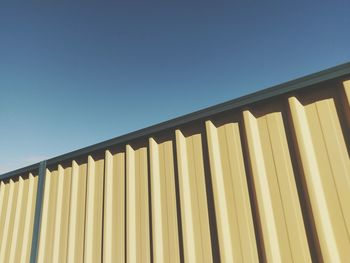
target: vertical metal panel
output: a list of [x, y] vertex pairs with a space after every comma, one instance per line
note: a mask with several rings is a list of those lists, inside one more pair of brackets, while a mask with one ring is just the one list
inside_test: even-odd
[[[34, 176], [31, 174], [29, 174], [29, 187], [27, 201], [27, 206], [25, 214], [22, 221], [24, 225], [23, 233], [23, 237], [22, 244], [20, 244], [16, 253], [15, 257], [14, 262], [20, 261], [20, 259], [24, 262], [29, 262], [31, 253], [31, 245], [35, 246], [34, 241], [32, 244], [32, 239], [35, 231], [34, 224], [34, 219], [36, 204], [38, 184], [38, 176]], [[18, 242], [21, 242], [21, 238], [18, 238]], [[21, 250], [19, 249], [21, 245]], [[19, 256], [19, 258], [16, 257]]]
[[72, 161], [72, 171], [70, 195], [69, 214], [68, 239], [67, 250], [67, 262], [83, 262], [84, 256], [84, 239], [85, 215], [86, 193], [87, 171], [87, 165], [86, 163], [79, 165], [76, 161]]
[[350, 182], [349, 184], [350, 168], [349, 157], [340, 123], [339, 117], [336, 110], [334, 98], [328, 98], [313, 102], [304, 104], [296, 97], [290, 97], [289, 103], [295, 128], [303, 166], [314, 217], [323, 257], [327, 261], [336, 261], [340, 262], [350, 258], [349, 218]]
[[103, 197], [104, 163], [103, 159], [95, 161], [92, 156], [88, 156], [88, 166], [87, 185], [86, 208], [85, 236], [84, 257], [84, 262], [97, 262], [101, 260], [102, 256], [102, 227]]
[[213, 183], [216, 212], [219, 236], [220, 250], [222, 260], [228, 262], [238, 261], [239, 262], [258, 262], [258, 256], [250, 203], [243, 158], [238, 123], [230, 123], [216, 127], [212, 121], [207, 121], [206, 126], [208, 138], [211, 172]]
[[345, 93], [347, 102], [348, 102], [347, 105], [349, 108], [350, 106], [350, 80], [345, 81], [343, 82], [344, 88]]
[[0, 218], [1, 226], [0, 261], [3, 262], [29, 262], [31, 248], [34, 214], [34, 209], [36, 198], [37, 176], [30, 174], [25, 176], [21, 176], [11, 179], [8, 181], [1, 181], [0, 186]]
[[152, 193], [152, 215], [154, 259], [155, 262], [180, 262], [180, 257], [179, 244], [177, 218], [176, 204], [175, 181], [173, 149], [174, 145], [172, 140], [163, 141], [158, 143], [155, 139], [151, 138], [149, 139], [150, 155], [151, 177]]
[[66, 260], [67, 250], [68, 226], [68, 219], [70, 194], [71, 172], [71, 168], [69, 167], [65, 169], [59, 164], [58, 171], [58, 184], [56, 206], [56, 213], [54, 229], [53, 254], [52, 263], [58, 263]]
[[124, 245], [125, 237], [125, 153], [119, 152], [113, 155], [110, 151], [105, 151], [105, 177], [104, 210], [104, 238], [103, 242], [104, 246], [103, 257], [103, 262], [125, 262], [125, 243]]
[[148, 175], [147, 152], [147, 147], [141, 147], [137, 149], [133, 149], [130, 145], [126, 145], [126, 161], [127, 203], [127, 218], [126, 216], [127, 224], [127, 258], [128, 262], [150, 262], [150, 247], [149, 214], [148, 185]]
[[251, 159], [252, 171], [261, 223], [266, 255], [268, 262], [311, 262], [309, 250], [295, 182], [294, 175], [281, 112], [275, 112], [256, 117], [249, 111], [244, 111], [243, 114], [250, 158]]
[[43, 202], [43, 209], [41, 223], [40, 235], [39, 239], [38, 262], [43, 263], [52, 260], [53, 244], [54, 230], [54, 222], [56, 215], [56, 210], [57, 188], [58, 174], [57, 170], [51, 172], [47, 168], [45, 178], [45, 186]]
[[14, 262], [17, 251], [17, 249], [20, 250], [20, 248], [16, 248], [19, 244], [18, 239], [20, 233], [23, 233], [23, 225], [22, 221], [24, 217], [24, 209], [26, 205], [26, 201], [28, 194], [28, 188], [29, 184], [25, 184], [23, 179], [21, 176], [19, 179], [19, 187], [17, 200], [16, 205], [16, 209], [15, 216], [13, 224], [14, 224], [14, 227], [12, 235], [12, 240], [10, 244], [10, 255], [8, 261], [10, 262]]
[[[341, 79], [322, 83], [311, 89], [302, 89], [287, 93], [279, 92], [280, 96], [228, 110], [219, 110], [216, 114], [157, 132], [100, 148], [90, 152], [85, 149], [78, 155], [51, 163], [46, 170], [42, 203], [42, 217], [36, 223], [41, 231], [34, 231], [34, 238], [39, 232], [38, 262], [182, 262], [263, 262], [346, 262], [350, 257], [350, 134], [350, 80]], [[28, 172], [16, 176], [2, 177], [0, 182], [0, 262], [29, 262], [38, 184], [38, 176]]]
[[7, 211], [3, 227], [4, 228], [2, 237], [1, 241], [0, 256], [0, 262], [7, 262], [8, 260], [10, 250], [11, 238], [13, 230], [13, 224], [16, 212], [16, 204], [18, 196], [18, 189], [20, 184], [21, 186], [20, 190], [24, 189], [23, 188], [23, 180], [14, 181], [13, 179], [10, 179], [9, 188], [9, 195], [8, 200]]
[[[9, 191], [10, 186], [9, 188], [10, 183], [7, 183], [1, 182], [0, 191], [1, 191], [0, 196], [0, 209], [1, 207], [0, 214], [0, 220], [1, 226], [3, 226], [4, 226], [5, 222], [5, 220], [9, 211], [8, 207]], [[2, 227], [0, 229], [0, 248], [1, 250], [2, 239], [3, 241], [4, 231], [5, 229], [6, 228]]]
[[182, 211], [182, 219], [184, 230], [184, 241], [185, 261], [192, 262], [212, 262], [212, 257], [211, 244], [208, 213], [207, 206], [207, 199], [204, 175], [203, 159], [202, 154], [201, 134], [194, 134], [186, 137], [180, 130], [176, 130], [176, 138], [177, 156], [179, 168], [180, 195]]

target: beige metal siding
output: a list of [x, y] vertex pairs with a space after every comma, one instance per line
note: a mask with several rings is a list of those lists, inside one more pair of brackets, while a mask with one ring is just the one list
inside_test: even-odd
[[[213, 242], [208, 209], [207, 176], [211, 176], [211, 185], [214, 197], [216, 224], [220, 257], [224, 262], [256, 262], [260, 259], [269, 262], [312, 262], [312, 257], [321, 258], [328, 262], [350, 258], [349, 227], [349, 157], [335, 101], [342, 93], [339, 87], [320, 88], [317, 93], [298, 94], [247, 108], [239, 112], [230, 112], [206, 121], [175, 130], [165, 139], [150, 138], [135, 145], [126, 145], [125, 150], [113, 154], [107, 149], [105, 157], [98, 160], [88, 156], [86, 198], [83, 193], [76, 201], [86, 202], [85, 237], [78, 239], [85, 244], [84, 260], [124, 261], [125, 255], [129, 262], [149, 262], [152, 254], [155, 262], [180, 262], [180, 249], [186, 262], [211, 262], [216, 259], [213, 255]], [[61, 193], [64, 179], [78, 181], [59, 166], [58, 171], [50, 172], [58, 178], [54, 181], [55, 189], [51, 188], [52, 207], [50, 213], [57, 221], [66, 215], [57, 206], [63, 204]], [[57, 231], [59, 226], [55, 222], [56, 232], [47, 232], [53, 241], [67, 237], [66, 230]], [[311, 217], [302, 209], [300, 191], [309, 198]], [[72, 192], [66, 191], [66, 197], [78, 192], [79, 183], [72, 181]], [[209, 155], [210, 174], [205, 170], [203, 155]], [[46, 249], [47, 260], [56, 258], [50, 249]], [[312, 236], [308, 224], [315, 225], [317, 236]], [[176, 197], [175, 175], [177, 177], [180, 196]], [[179, 241], [179, 220], [181, 220], [182, 242]], [[208, 153], [203, 147], [203, 140], [208, 144]], [[297, 152], [289, 148], [291, 144], [296, 144]], [[350, 105], [338, 105], [341, 111]], [[344, 93], [350, 93], [348, 83]], [[77, 164], [73, 161], [73, 168], [78, 169]], [[300, 181], [305, 181], [306, 185], [300, 185]], [[249, 189], [247, 179], [252, 183]], [[299, 155], [301, 163], [296, 163]], [[39, 255], [45, 250], [39, 249]], [[83, 217], [80, 225], [85, 223]]]
[[125, 262], [125, 186], [125, 154], [121, 153], [113, 154], [107, 150], [105, 160], [105, 174], [104, 215], [104, 224], [103, 257], [105, 262]]
[[205, 176], [203, 163], [202, 134], [198, 133], [188, 135], [184, 135], [180, 130], [176, 130], [176, 135], [177, 155], [179, 170], [179, 180], [181, 207], [183, 207], [182, 212], [182, 218], [184, 234], [184, 257], [187, 262], [192, 262], [196, 261], [201, 262], [212, 262], [212, 252], [210, 234], [208, 213], [207, 196], [204, 176]]
[[67, 249], [67, 262], [83, 262], [84, 243], [85, 209], [86, 199], [85, 201], [86, 193], [87, 171], [87, 164], [83, 164], [79, 165], [76, 161], [72, 161], [72, 171], [70, 195], [69, 213], [69, 217]]
[[251, 162], [253, 179], [262, 229], [262, 234], [265, 246], [266, 259], [270, 262], [311, 262], [308, 245], [297, 192], [286, 136], [281, 112], [277, 111], [256, 117], [249, 111], [244, 111], [243, 115], [248, 144], [248, 149]]
[[173, 141], [169, 140], [158, 142], [152, 138], [149, 139], [150, 155], [151, 178], [152, 192], [152, 215], [154, 258], [154, 262], [179, 262], [179, 245], [178, 228], [176, 204], [175, 175], [173, 155], [174, 149]]
[[[233, 110], [229, 110], [170, 129], [129, 141], [49, 166], [46, 171], [42, 212], [39, 239], [38, 262], [219, 262], [347, 262], [350, 258], [350, 93], [350, 81], [329, 81], [311, 89], [303, 89], [287, 93]], [[37, 176], [30, 175], [0, 182], [0, 235], [0, 262], [29, 262], [37, 182]]]
[[0, 186], [0, 262], [29, 262], [33, 229], [34, 214], [36, 198], [37, 182], [37, 176], [30, 174], [26, 176], [22, 176], [6, 181], [1, 181]]
[[350, 187], [350, 168], [349, 155], [342, 130], [339, 118], [336, 110], [334, 98], [326, 98], [310, 103], [304, 103], [296, 97], [291, 97], [289, 101], [293, 122], [295, 126], [296, 135], [302, 158], [302, 164], [305, 174], [306, 182], [321, 248], [322, 254], [327, 261], [340, 262], [350, 258], [350, 226], [349, 215]]
[[209, 119], [206, 124], [209, 148], [211, 175], [212, 175], [217, 223], [221, 257], [223, 261], [230, 262], [236, 261], [239, 262], [258, 262], [258, 256], [250, 203], [241, 145], [238, 123], [234, 122], [216, 126]]
[[150, 262], [150, 238], [149, 221], [148, 174], [148, 166], [147, 147], [133, 148], [128, 144], [126, 147], [126, 199], [127, 211], [126, 218], [127, 232], [126, 230], [127, 238], [127, 259], [131, 262]]

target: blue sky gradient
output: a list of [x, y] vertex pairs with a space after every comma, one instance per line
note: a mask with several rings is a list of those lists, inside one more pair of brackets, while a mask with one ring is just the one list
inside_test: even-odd
[[0, 173], [18, 168], [108, 139], [283, 82], [349, 61], [350, 57], [350, 2], [295, 1], [288, 3], [281, 1], [202, 1], [150, 2], [122, 4], [100, 3], [95, 2], [75, 4], [66, 3], [54, 4], [45, 3], [31, 4], [0, 4]]

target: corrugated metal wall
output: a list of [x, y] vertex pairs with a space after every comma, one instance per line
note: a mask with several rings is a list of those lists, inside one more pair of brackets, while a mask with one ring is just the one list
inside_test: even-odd
[[[118, 145], [64, 162], [49, 166], [46, 170], [37, 262], [181, 262], [322, 262], [348, 262], [350, 258], [350, 81], [322, 83], [316, 88], [291, 92], [250, 105], [228, 111], [152, 135]], [[28, 261], [35, 199], [36, 176], [31, 175], [0, 183], [0, 230], [0, 262], [11, 262]]]
[[37, 177], [32, 174], [25, 176], [19, 176], [19, 177], [0, 182], [0, 258], [0, 262], [29, 262], [33, 230], [34, 213], [36, 200], [37, 182]]

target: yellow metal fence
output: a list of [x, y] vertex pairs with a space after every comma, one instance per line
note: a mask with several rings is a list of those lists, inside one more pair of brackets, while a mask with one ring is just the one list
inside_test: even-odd
[[[265, 100], [227, 111], [151, 135], [113, 146], [70, 160], [48, 166], [46, 171], [38, 240], [37, 262], [211, 262], [350, 262], [350, 161], [349, 157], [350, 123], [350, 80], [321, 82], [316, 88], [293, 91]], [[37, 184], [37, 175], [31, 174], [0, 182], [0, 262], [29, 262]]]

